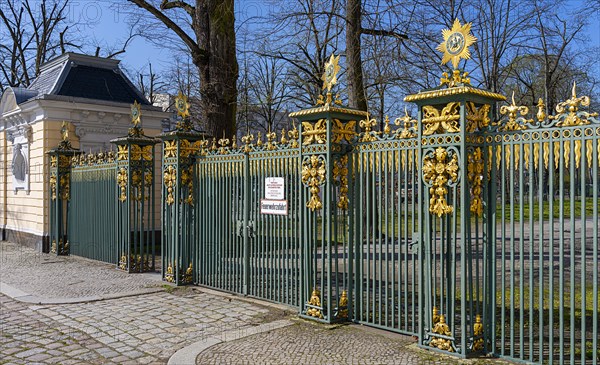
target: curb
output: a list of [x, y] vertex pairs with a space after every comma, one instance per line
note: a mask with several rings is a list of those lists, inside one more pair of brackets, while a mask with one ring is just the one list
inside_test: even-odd
[[5, 295], [17, 301], [30, 304], [45, 305], [70, 304], [83, 303], [107, 300], [156, 293], [164, 291], [164, 288], [158, 288], [134, 291], [132, 292], [95, 296], [68, 298], [51, 298], [39, 297], [23, 291], [0, 281], [0, 293]]
[[259, 326], [234, 330], [217, 335], [217, 337], [208, 337], [202, 340], [198, 341], [179, 350], [169, 358], [167, 365], [195, 365], [197, 356], [211, 347], [224, 342], [228, 342], [237, 340], [257, 334], [289, 326], [295, 323], [294, 322], [286, 319], [287, 320], [280, 320], [259, 325]]

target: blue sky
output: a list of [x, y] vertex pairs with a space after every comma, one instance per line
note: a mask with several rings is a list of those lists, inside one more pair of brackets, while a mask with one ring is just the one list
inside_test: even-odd
[[[102, 46], [101, 54], [106, 54], [107, 49], [106, 45], [115, 44], [122, 44], [128, 33], [127, 11], [132, 5], [124, 0], [73, 0], [68, 14], [70, 19], [78, 23], [83, 37], [97, 40]], [[127, 53], [118, 56], [129, 70], [134, 71], [143, 67], [151, 62], [155, 70], [160, 72], [170, 61], [170, 52], [159, 47], [139, 37], [127, 47]], [[249, 17], [257, 15], [267, 11], [264, 0], [236, 0], [236, 21], [242, 22]], [[589, 38], [591, 46], [600, 47], [600, 13], [595, 19], [590, 19], [590, 24], [586, 30], [586, 34]], [[584, 3], [584, 0], [571, 0], [570, 5], [577, 7]], [[88, 52], [94, 52], [91, 48]]]

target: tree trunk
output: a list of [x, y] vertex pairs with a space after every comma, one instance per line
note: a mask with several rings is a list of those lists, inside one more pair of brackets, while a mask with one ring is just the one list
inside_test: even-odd
[[206, 55], [193, 55], [193, 62], [199, 68], [201, 101], [201, 119], [205, 124], [206, 132], [217, 138], [224, 136], [230, 138], [234, 135], [236, 126], [238, 65], [236, 55], [236, 43], [234, 23], [234, 0], [197, 0], [195, 16], [193, 20], [193, 27], [200, 49], [207, 50]]
[[362, 63], [361, 54], [361, 35], [362, 33], [361, 18], [362, 11], [361, 6], [361, 0], [347, 0], [346, 5], [346, 47], [347, 75], [349, 106], [361, 110], [367, 110], [367, 105], [363, 81]]

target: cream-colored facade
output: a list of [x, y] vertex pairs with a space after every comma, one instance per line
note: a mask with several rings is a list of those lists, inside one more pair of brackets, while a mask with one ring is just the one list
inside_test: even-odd
[[[109, 140], [127, 135], [130, 124], [131, 105], [127, 103], [60, 95], [44, 94], [33, 97], [26, 90], [9, 88], [3, 94], [0, 103], [0, 225], [3, 239], [14, 241], [41, 249], [48, 246], [49, 212], [49, 159], [45, 152], [58, 146], [61, 138], [61, 129], [63, 121], [69, 122], [69, 138], [74, 148], [79, 148], [86, 152], [96, 152], [113, 148]], [[161, 123], [170, 116], [159, 108], [148, 105], [142, 105], [142, 125], [147, 135], [156, 136], [162, 131]], [[27, 168], [27, 177], [24, 181], [15, 179], [19, 175], [15, 161], [21, 162], [19, 154], [25, 159]], [[84, 60], [97, 58], [76, 55]]]

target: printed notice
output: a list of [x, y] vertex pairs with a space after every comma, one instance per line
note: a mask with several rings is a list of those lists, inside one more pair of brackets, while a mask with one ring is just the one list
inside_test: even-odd
[[265, 199], [270, 200], [281, 200], [285, 199], [285, 181], [283, 177], [266, 177], [265, 180]]
[[260, 205], [260, 210], [261, 214], [283, 215], [287, 215], [288, 213], [287, 200], [272, 200], [262, 199]]

